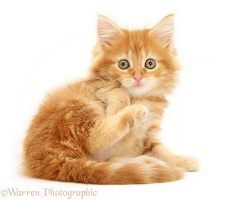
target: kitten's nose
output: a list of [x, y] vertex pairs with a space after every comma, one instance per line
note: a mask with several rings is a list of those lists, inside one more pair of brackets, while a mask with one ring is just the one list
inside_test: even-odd
[[143, 76], [139, 74], [135, 74], [133, 77], [138, 83], [143, 77]]

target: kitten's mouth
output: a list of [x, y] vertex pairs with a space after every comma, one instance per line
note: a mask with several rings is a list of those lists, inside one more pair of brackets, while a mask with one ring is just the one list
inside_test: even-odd
[[131, 87], [135, 88], [142, 88], [144, 86], [141, 84], [136, 84]]
[[139, 82], [134, 82], [136, 83], [132, 84], [132, 87], [139, 88], [143, 87], [145, 85], [143, 83]]

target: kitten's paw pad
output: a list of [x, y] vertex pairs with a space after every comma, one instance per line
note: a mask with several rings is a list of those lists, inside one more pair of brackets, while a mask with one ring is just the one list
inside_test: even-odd
[[199, 163], [195, 158], [187, 156], [177, 156], [177, 166], [182, 168], [186, 171], [192, 172], [197, 171], [198, 171], [199, 167]]
[[135, 119], [138, 123], [146, 121], [148, 112], [149, 111], [145, 108], [146, 109], [142, 109], [138, 111], [137, 112], [135, 116]]
[[132, 119], [133, 126], [137, 125], [145, 121], [146, 121], [147, 117], [148, 111], [147, 107], [142, 105], [135, 105], [135, 107], [133, 115], [133, 121]]
[[148, 112], [148, 108], [146, 106], [140, 105], [132, 105], [130, 106], [125, 108], [123, 114], [125, 121], [129, 123], [130, 128], [136, 127], [135, 126], [140, 124], [146, 120], [147, 118]]

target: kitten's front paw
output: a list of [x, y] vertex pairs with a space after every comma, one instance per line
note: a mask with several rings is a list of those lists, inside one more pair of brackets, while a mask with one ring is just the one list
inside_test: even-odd
[[140, 124], [145, 121], [146, 121], [148, 112], [148, 108], [146, 106], [140, 105], [132, 105], [132, 118], [130, 122], [130, 127], [134, 127], [139, 124]]
[[199, 165], [198, 161], [195, 158], [187, 156], [176, 156], [176, 166], [183, 168], [186, 171], [192, 172], [194, 171], [198, 171]]

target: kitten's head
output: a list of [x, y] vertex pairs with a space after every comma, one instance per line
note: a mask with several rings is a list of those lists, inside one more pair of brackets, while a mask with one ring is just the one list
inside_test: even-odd
[[108, 18], [100, 15], [98, 18], [98, 40], [93, 52], [94, 56], [91, 71], [92, 75], [98, 78], [114, 81], [118, 81], [122, 86], [126, 87], [131, 96], [135, 97], [156, 96], [162, 96], [170, 92], [174, 87], [176, 83], [176, 72], [179, 68], [179, 65], [175, 57], [175, 51], [173, 43], [173, 35], [174, 15], [169, 15], [166, 17], [151, 29], [135, 30], [130, 31], [119, 27], [111, 20]]

